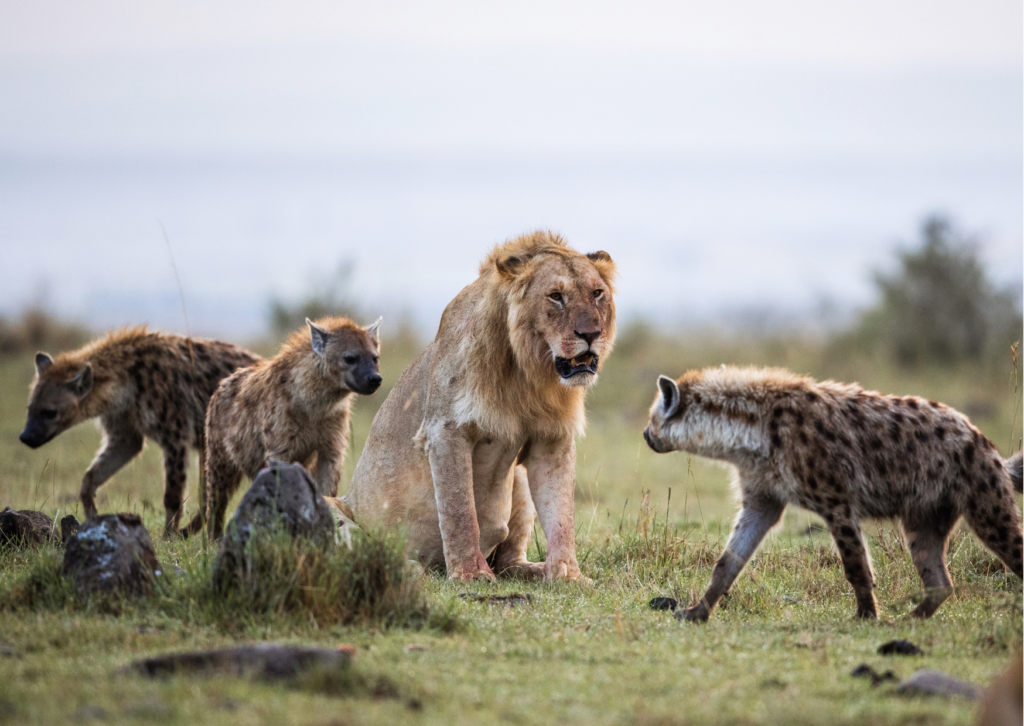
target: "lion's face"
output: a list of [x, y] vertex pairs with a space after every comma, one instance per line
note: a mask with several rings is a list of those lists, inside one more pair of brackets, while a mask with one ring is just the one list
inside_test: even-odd
[[588, 256], [580, 255], [567, 256], [543, 255], [535, 262], [529, 282], [513, 313], [522, 324], [525, 317], [530, 333], [530, 348], [538, 360], [567, 387], [588, 386], [595, 382], [602, 361], [610, 353], [615, 333], [615, 309], [610, 281], [612, 263], [607, 253], [599, 252]]

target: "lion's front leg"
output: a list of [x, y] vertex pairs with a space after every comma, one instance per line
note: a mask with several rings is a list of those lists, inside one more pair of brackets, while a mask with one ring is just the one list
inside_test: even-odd
[[534, 440], [529, 455], [524, 463], [528, 474], [529, 486], [540, 523], [547, 539], [547, 558], [545, 564], [545, 578], [552, 580], [562, 579], [572, 581], [580, 580], [582, 576], [578, 566], [575, 547], [575, 511], [574, 498], [576, 463], [575, 441], [570, 437], [548, 441]]
[[448, 578], [468, 580], [482, 578], [493, 580], [494, 575], [480, 549], [480, 534], [473, 489], [472, 444], [456, 427], [440, 423], [427, 430], [425, 441], [432, 477]]
[[527, 549], [532, 535], [536, 512], [529, 487], [527, 471], [523, 466], [515, 466], [514, 471], [511, 514], [508, 524], [509, 533], [505, 541], [499, 544], [493, 558], [494, 570], [499, 576], [521, 577], [527, 579], [539, 579], [545, 576], [545, 564], [530, 562], [527, 558]]

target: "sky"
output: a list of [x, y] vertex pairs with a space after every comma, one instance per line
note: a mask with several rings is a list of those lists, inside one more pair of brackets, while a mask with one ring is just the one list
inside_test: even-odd
[[619, 306], [622, 313], [675, 321], [722, 321], [770, 312], [801, 317], [823, 309], [853, 310], [872, 301], [871, 272], [892, 264], [894, 250], [912, 244], [924, 215], [943, 212], [979, 239], [981, 256], [998, 282], [1020, 287], [1024, 241], [1024, 90], [1020, 2], [520, 2], [502, 5], [465, 2], [1, 2], [0, 12], [0, 314], [11, 314], [35, 300], [97, 327], [139, 322], [181, 331], [180, 281], [191, 323], [199, 332], [245, 338], [262, 329], [271, 295], [297, 300], [345, 259], [354, 263], [350, 294], [368, 314], [408, 315], [428, 331], [492, 245], [533, 228], [553, 228], [584, 251], [604, 247], [620, 263]]

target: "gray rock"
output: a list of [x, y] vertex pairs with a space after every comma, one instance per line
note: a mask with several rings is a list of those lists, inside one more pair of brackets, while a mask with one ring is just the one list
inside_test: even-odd
[[65, 547], [66, 547], [72, 536], [76, 535], [81, 525], [77, 519], [72, 515], [67, 515], [60, 520], [61, 540]]
[[267, 643], [213, 650], [171, 654], [144, 659], [131, 664], [128, 669], [149, 677], [160, 677], [183, 673], [196, 673], [204, 675], [222, 674], [256, 677], [271, 680], [278, 680], [292, 678], [313, 668], [338, 668], [346, 666], [351, 662], [352, 652], [348, 650], [337, 650]]
[[978, 699], [984, 691], [980, 686], [964, 681], [958, 680], [938, 671], [923, 669], [917, 671], [898, 685], [895, 691], [902, 695], [928, 695], [959, 696], [974, 700]]
[[68, 540], [63, 565], [64, 575], [73, 578], [78, 594], [83, 597], [93, 593], [106, 592], [134, 595], [146, 594], [151, 591], [156, 577], [160, 574], [160, 569], [149, 534], [138, 515], [123, 513], [103, 515], [82, 524], [75, 535]]
[[49, 540], [53, 532], [53, 520], [42, 512], [30, 510], [23, 510], [17, 511], [8, 506], [0, 514], [0, 545], [7, 545], [18, 547], [36, 546]]
[[261, 533], [269, 534], [279, 528], [294, 538], [303, 537], [327, 546], [334, 542], [335, 524], [329, 508], [318, 491], [316, 484], [302, 465], [274, 461], [257, 475], [225, 531], [213, 569], [213, 580], [216, 587], [221, 590], [236, 577], [247, 572], [247, 546], [251, 539]]

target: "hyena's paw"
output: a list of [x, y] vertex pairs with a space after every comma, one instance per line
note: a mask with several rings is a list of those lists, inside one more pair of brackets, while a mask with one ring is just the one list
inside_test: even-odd
[[708, 621], [710, 613], [707, 607], [702, 603], [693, 607], [685, 609], [679, 609], [674, 612], [674, 617], [681, 622], [691, 622], [704, 623]]

